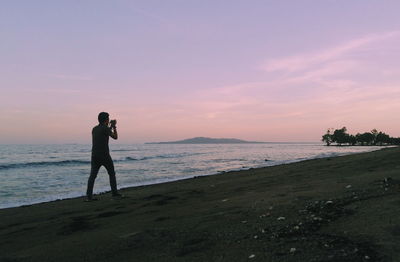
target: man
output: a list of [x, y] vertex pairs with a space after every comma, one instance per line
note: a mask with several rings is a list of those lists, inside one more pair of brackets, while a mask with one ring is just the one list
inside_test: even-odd
[[116, 140], [118, 136], [116, 125], [116, 120], [112, 120], [110, 124], [109, 114], [105, 112], [101, 112], [98, 116], [99, 125], [95, 126], [92, 130], [92, 144], [91, 167], [90, 176], [89, 176], [86, 195], [88, 201], [98, 200], [93, 197], [93, 189], [95, 180], [97, 176], [99, 170], [101, 166], [105, 167], [108, 173], [110, 182], [111, 189], [113, 197], [121, 197], [122, 195], [118, 193], [115, 173], [113, 161], [110, 155], [108, 143], [109, 143], [109, 136]]

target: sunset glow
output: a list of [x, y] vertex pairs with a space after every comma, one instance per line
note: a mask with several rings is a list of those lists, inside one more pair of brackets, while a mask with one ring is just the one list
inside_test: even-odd
[[0, 11], [0, 28], [2, 39], [0, 46], [0, 122], [0, 143], [91, 143], [90, 129], [97, 123], [97, 113], [105, 111], [118, 120], [120, 143], [176, 140], [198, 136], [234, 138], [263, 141], [319, 141], [327, 128], [346, 126], [350, 133], [365, 132], [375, 128], [396, 137], [400, 137], [400, 36], [399, 1], [321, 1], [317, 0], [285, 1], [171, 1], [6, 1]]

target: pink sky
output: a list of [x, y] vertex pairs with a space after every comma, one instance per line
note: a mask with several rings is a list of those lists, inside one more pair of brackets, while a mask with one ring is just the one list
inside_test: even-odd
[[365, 132], [376, 128], [400, 138], [400, 24], [396, 10], [400, 8], [398, 1], [388, 1], [384, 4], [377, 1], [333, 1], [322, 4], [318, 1], [283, 1], [278, 3], [262, 1], [238, 2], [222, 1], [218, 5], [211, 1], [194, 4], [170, 1], [168, 5], [158, 1], [116, 1], [114, 5], [107, 1], [90, 1], [80, 4], [69, 1], [33, 3], [20, 1], [5, 5], [0, 16], [0, 28], [5, 40], [0, 46], [0, 86], [2, 93], [0, 100], [0, 143], [90, 143], [90, 131], [97, 121], [97, 113], [105, 111], [118, 120], [121, 143], [176, 140], [198, 136], [239, 138], [248, 140], [271, 141], [318, 141], [327, 128], [347, 127], [350, 133]]

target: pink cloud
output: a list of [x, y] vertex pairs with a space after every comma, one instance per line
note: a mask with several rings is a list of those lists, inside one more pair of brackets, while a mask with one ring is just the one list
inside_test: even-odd
[[[400, 111], [400, 75], [393, 74], [393, 65], [399, 66], [400, 57], [395, 53], [381, 51], [382, 46], [389, 49], [396, 46], [400, 36], [399, 30], [380, 34], [370, 35], [352, 40], [344, 44], [322, 51], [274, 60], [264, 67], [267, 73], [265, 81], [243, 83], [198, 91], [188, 102], [183, 102], [186, 112], [191, 112], [194, 118], [208, 120], [202, 123], [213, 125], [218, 121], [224, 123], [224, 130], [235, 128], [244, 132], [243, 125], [254, 127], [252, 132], [246, 129], [246, 134], [251, 134], [259, 137], [263, 132], [266, 138], [272, 136], [277, 138], [302, 137], [306, 141], [308, 136], [318, 140], [321, 132], [330, 126], [338, 127], [345, 125], [356, 130], [379, 128], [384, 130], [395, 136], [400, 136], [400, 128], [392, 123], [400, 122], [400, 117], [393, 113]], [[386, 79], [389, 74], [392, 79]]]
[[368, 35], [363, 37], [351, 40], [346, 43], [327, 49], [321, 51], [301, 54], [277, 59], [273, 59], [266, 62], [261, 68], [267, 72], [281, 71], [292, 72], [300, 71], [319, 64], [328, 62], [339, 58], [343, 58], [347, 54], [361, 49], [366, 47], [371, 44], [378, 43], [384, 41], [389, 40], [400, 35], [400, 31], [392, 31], [379, 34]]

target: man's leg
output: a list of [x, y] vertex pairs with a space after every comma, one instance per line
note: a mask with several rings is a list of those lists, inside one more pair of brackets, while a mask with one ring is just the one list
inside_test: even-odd
[[93, 189], [96, 177], [101, 166], [102, 165], [100, 161], [94, 157], [92, 157], [91, 162], [91, 168], [90, 175], [88, 181], [87, 190], [86, 195], [89, 200], [92, 199], [93, 193]]
[[111, 157], [112, 156], [107, 156], [103, 164], [107, 170], [109, 177], [110, 184], [113, 197], [114, 196], [119, 196], [119, 194], [117, 188], [116, 176], [115, 173], [113, 161]]

